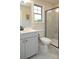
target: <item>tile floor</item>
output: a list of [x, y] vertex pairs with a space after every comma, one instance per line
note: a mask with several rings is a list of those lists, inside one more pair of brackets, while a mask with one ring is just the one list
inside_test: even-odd
[[56, 48], [50, 45], [49, 44], [49, 48], [48, 52], [44, 52], [44, 48], [43, 45], [40, 45], [39, 53], [36, 55], [30, 58], [31, 59], [59, 59], [59, 49]]

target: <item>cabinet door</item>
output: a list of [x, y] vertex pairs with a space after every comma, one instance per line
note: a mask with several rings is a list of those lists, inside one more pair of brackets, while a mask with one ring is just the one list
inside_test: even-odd
[[24, 42], [24, 46], [25, 52], [24, 50], [25, 55], [25, 59], [26, 58], [30, 57], [30, 45], [29, 40], [31, 39], [26, 40], [28, 39], [23, 40], [26, 42]]
[[20, 40], [20, 59], [24, 59], [25, 55], [24, 57], [24, 48], [25, 50], [24, 45], [24, 40]]
[[31, 56], [37, 53], [38, 53], [38, 37], [33, 37], [35, 38], [28, 38], [28, 40], [25, 40], [25, 48], [26, 58]]

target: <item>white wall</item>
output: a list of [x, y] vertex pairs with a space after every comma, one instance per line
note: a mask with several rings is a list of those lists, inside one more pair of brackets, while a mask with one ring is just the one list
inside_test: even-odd
[[[25, 27], [31, 27], [32, 24], [32, 28], [37, 30], [41, 30], [43, 32], [40, 32], [41, 37], [45, 36], [45, 11], [54, 7], [56, 6], [49, 3], [43, 2], [39, 0], [33, 0], [33, 4], [37, 4], [43, 6], [43, 16], [42, 14], [43, 20], [42, 18], [43, 22], [41, 22], [37, 23], [33, 21], [31, 25], [31, 21], [34, 19], [30, 20], [26, 20], [25, 17], [21, 17], [20, 24], [21, 22], [21, 26], [22, 25]], [[26, 11], [25, 12], [26, 14]], [[22, 14], [22, 16], [23, 16], [23, 15]]]
[[53, 5], [45, 2], [43, 2], [39, 0], [34, 0], [34, 4], [37, 4], [43, 6], [43, 16], [42, 14], [43, 18], [43, 22], [39, 23], [35, 23], [34, 21], [32, 26], [34, 29], [41, 30], [43, 31], [41, 33], [40, 31], [41, 37], [45, 36], [45, 10], [47, 10], [53, 8]]

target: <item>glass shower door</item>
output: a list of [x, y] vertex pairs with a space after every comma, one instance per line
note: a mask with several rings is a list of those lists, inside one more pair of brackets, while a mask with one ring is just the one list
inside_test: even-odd
[[56, 12], [56, 9], [51, 9], [53, 10], [48, 10], [46, 14], [46, 37], [51, 39], [52, 40], [52, 44], [55, 44], [53, 45], [58, 46], [59, 34], [59, 12]]

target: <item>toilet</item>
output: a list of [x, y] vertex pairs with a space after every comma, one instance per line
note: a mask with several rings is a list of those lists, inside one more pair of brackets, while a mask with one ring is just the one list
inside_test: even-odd
[[45, 53], [48, 52], [48, 46], [51, 42], [52, 41], [48, 38], [44, 37], [39, 39], [41, 40], [42, 44], [43, 42], [44, 51]]

